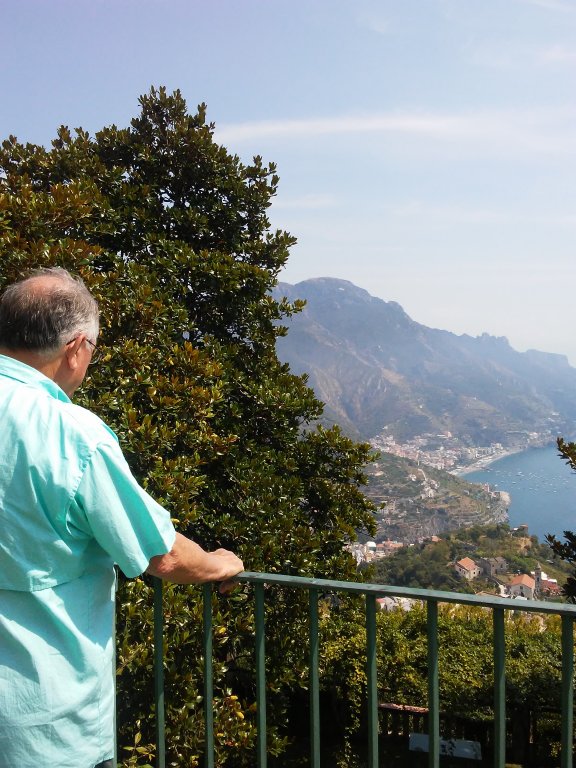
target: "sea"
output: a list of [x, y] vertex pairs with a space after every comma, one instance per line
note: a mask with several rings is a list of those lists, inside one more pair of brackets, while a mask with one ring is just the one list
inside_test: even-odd
[[562, 539], [564, 530], [576, 530], [576, 472], [569, 467], [559, 455], [556, 446], [536, 448], [503, 457], [478, 470], [464, 473], [461, 477], [469, 482], [487, 483], [496, 490], [508, 492], [512, 498], [508, 512], [511, 527], [527, 523], [530, 535], [536, 535], [541, 543], [545, 543], [545, 534], [553, 534]]

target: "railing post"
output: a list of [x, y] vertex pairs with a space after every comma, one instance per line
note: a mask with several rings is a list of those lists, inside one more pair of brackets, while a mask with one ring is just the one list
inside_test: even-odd
[[439, 703], [438, 647], [438, 603], [434, 600], [429, 600], [427, 604], [427, 654], [428, 676], [428, 702], [429, 716], [428, 720], [429, 742], [429, 768], [439, 768], [440, 742]]
[[214, 768], [214, 720], [213, 697], [213, 642], [212, 619], [212, 584], [203, 584], [203, 616], [204, 638], [204, 709], [205, 731], [205, 768]]
[[574, 653], [573, 620], [570, 616], [562, 616], [562, 704], [561, 751], [561, 768], [572, 768], [573, 762], [573, 699]]
[[164, 690], [163, 647], [163, 584], [160, 578], [153, 577], [153, 609], [154, 625], [153, 631], [154, 641], [154, 680], [156, 715], [156, 752], [157, 768], [165, 768], [165, 713]]
[[319, 628], [318, 615], [318, 591], [314, 589], [309, 589], [309, 639], [310, 659], [309, 663], [310, 709], [311, 768], [320, 768], [320, 717], [319, 694], [319, 643], [318, 632]]
[[576, 606], [558, 605], [545, 602], [531, 601], [519, 603], [510, 598], [462, 594], [430, 590], [273, 574], [245, 572], [236, 577], [238, 582], [254, 584], [255, 591], [256, 683], [258, 768], [266, 768], [266, 726], [265, 585], [305, 589], [309, 591], [310, 611], [310, 648], [311, 766], [318, 768], [320, 760], [320, 729], [313, 726], [319, 716], [317, 712], [318, 626], [318, 601], [320, 593], [339, 591], [365, 597], [366, 628], [368, 768], [377, 768], [379, 727], [378, 709], [376, 635], [376, 596], [391, 595], [427, 602], [428, 663], [429, 765], [435, 768], [439, 765], [441, 747], [438, 654], [438, 613], [440, 603], [463, 605], [492, 609], [493, 614], [494, 704], [494, 768], [503, 768], [505, 764], [506, 741], [505, 674], [505, 611], [518, 611], [530, 613], [562, 616], [562, 768], [573, 768], [572, 746], [574, 719], [573, 707], [574, 703], [574, 622], [576, 618]]
[[[114, 752], [112, 760], [112, 768], [117, 768], [118, 764], [118, 694], [118, 690], [116, 672], [115, 673], [114, 706], [113, 722], [114, 724]], [[116, 671], [118, 667], [117, 660], [117, 612], [116, 605], [113, 614], [113, 669]], [[118, 573], [115, 574], [116, 582], [116, 590], [118, 586]]]
[[376, 596], [372, 594], [367, 594], [365, 607], [366, 613], [367, 668], [367, 702], [368, 734], [368, 768], [378, 768], [378, 703], [377, 680], [377, 654], [376, 631]]
[[504, 768], [506, 759], [506, 717], [505, 694], [505, 642], [504, 619], [504, 610], [496, 607], [493, 611], [493, 648], [494, 670], [494, 768]]
[[256, 688], [257, 710], [257, 768], [266, 768], [267, 764], [266, 713], [266, 681], [265, 658], [265, 622], [264, 599], [264, 585], [259, 583], [255, 585], [256, 660]]

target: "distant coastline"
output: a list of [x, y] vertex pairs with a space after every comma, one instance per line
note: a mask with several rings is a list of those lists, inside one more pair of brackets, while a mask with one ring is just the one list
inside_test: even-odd
[[479, 471], [484, 470], [494, 463], [504, 458], [523, 453], [534, 449], [548, 447], [552, 447], [556, 444], [552, 442], [542, 445], [531, 445], [523, 447], [511, 448], [504, 449], [497, 451], [490, 455], [481, 457], [469, 464], [463, 467], [456, 467], [449, 471], [453, 474], [460, 477]]
[[456, 467], [449, 472], [460, 477], [486, 468], [490, 465], [506, 457], [522, 453], [535, 447], [534, 445], [527, 448], [504, 449], [496, 452], [488, 456], [484, 456], [463, 467]]
[[561, 460], [556, 444], [551, 440], [543, 447], [531, 446], [522, 451], [514, 451], [509, 457], [500, 452], [500, 460], [495, 462], [483, 462], [481, 467], [473, 472], [469, 472], [461, 479], [481, 485], [488, 485], [492, 490], [509, 493], [511, 501], [508, 510], [509, 523], [511, 527], [528, 525], [530, 535], [536, 535], [540, 542], [544, 542], [548, 533], [562, 538], [564, 530], [576, 530], [576, 473]]

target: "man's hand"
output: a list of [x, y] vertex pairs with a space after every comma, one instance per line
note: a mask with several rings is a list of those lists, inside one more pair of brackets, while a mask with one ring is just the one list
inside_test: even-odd
[[232, 552], [224, 549], [220, 549], [210, 552], [203, 550], [198, 544], [178, 533], [173, 546], [169, 553], [151, 558], [147, 572], [164, 580], [181, 584], [198, 584], [215, 581], [228, 583], [221, 585], [220, 591], [225, 592], [229, 591], [233, 585], [228, 581], [234, 576], [244, 570], [243, 562]]
[[219, 549], [209, 554], [222, 558], [223, 562], [230, 571], [229, 575], [222, 582], [219, 587], [219, 592], [222, 594], [226, 594], [230, 592], [238, 586], [238, 584], [230, 580], [231, 578], [244, 570], [243, 562], [233, 553], [225, 549]]

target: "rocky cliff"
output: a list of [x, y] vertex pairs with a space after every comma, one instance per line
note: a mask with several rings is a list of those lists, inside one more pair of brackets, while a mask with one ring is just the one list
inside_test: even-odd
[[290, 320], [288, 335], [278, 340], [278, 355], [297, 373], [306, 373], [318, 397], [326, 403], [325, 420], [339, 423], [355, 437], [370, 438], [386, 430], [401, 441], [423, 433], [451, 432], [467, 445], [485, 445], [490, 443], [517, 444], [528, 431], [551, 435], [571, 433], [576, 424], [576, 371], [563, 356], [532, 350], [524, 353], [516, 352], [504, 337], [456, 335], [447, 331], [429, 328], [412, 320], [396, 302], [378, 299], [349, 282], [332, 278], [318, 278], [293, 285], [279, 283], [275, 295], [307, 300], [306, 308]]

